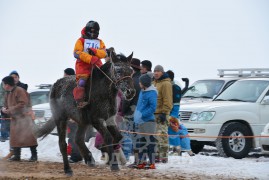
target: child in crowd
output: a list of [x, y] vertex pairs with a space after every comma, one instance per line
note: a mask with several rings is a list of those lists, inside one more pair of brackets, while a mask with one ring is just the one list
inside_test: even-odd
[[188, 136], [188, 132], [186, 127], [182, 124], [180, 124], [177, 118], [171, 116], [169, 120], [168, 134], [169, 136], [169, 145], [172, 146], [173, 150], [172, 154], [174, 154], [181, 155], [181, 151], [187, 151], [190, 156], [194, 156], [194, 154], [191, 149], [190, 144], [190, 139]]
[[[138, 164], [136, 167], [139, 169], [155, 169], [155, 138], [153, 134], [155, 133], [156, 129], [156, 124], [154, 114], [155, 110], [156, 112], [157, 100], [157, 91], [155, 87], [151, 84], [152, 80], [152, 78], [148, 75], [150, 74], [144, 74], [139, 78], [139, 82], [141, 89], [139, 96], [137, 106], [134, 115], [134, 122], [135, 124], [138, 128], [138, 137], [136, 146], [139, 150], [138, 159]], [[149, 159], [149, 164], [145, 163], [147, 162], [147, 155]]]

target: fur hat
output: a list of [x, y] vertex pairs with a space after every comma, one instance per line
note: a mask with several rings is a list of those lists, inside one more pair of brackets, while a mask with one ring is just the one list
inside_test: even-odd
[[19, 75], [17, 71], [15, 70], [13, 70], [9, 75], [9, 76], [14, 75], [18, 76], [19, 78]]
[[131, 67], [138, 69], [141, 69], [140, 64], [140, 60], [136, 58], [132, 58], [131, 63]]
[[154, 69], [154, 73], [155, 71], [164, 72], [164, 70], [163, 66], [159, 65], [156, 65]]
[[150, 87], [152, 82], [152, 78], [147, 74], [144, 74], [140, 76], [139, 80], [142, 85], [146, 87]]

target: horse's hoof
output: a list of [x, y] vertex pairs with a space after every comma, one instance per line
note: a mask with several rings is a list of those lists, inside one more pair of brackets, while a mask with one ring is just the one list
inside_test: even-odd
[[92, 161], [87, 161], [86, 165], [87, 164], [89, 167], [95, 167], [95, 161], [94, 160]]
[[116, 171], [120, 171], [119, 166], [117, 165], [111, 165], [110, 169], [112, 169], [110, 170], [115, 172]]
[[73, 176], [73, 171], [70, 169], [66, 170], [65, 171], [65, 175], [69, 177]]

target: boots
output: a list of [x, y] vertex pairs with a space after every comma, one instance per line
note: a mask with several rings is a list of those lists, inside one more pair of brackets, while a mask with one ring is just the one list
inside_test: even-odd
[[30, 147], [31, 153], [31, 159], [30, 157], [29, 162], [34, 162], [38, 160], [36, 147], [38, 146], [32, 146]]
[[74, 88], [73, 93], [74, 99], [75, 99], [77, 103], [77, 107], [80, 108], [86, 107], [85, 106], [89, 103], [85, 101], [84, 100], [85, 92], [85, 88], [83, 87], [78, 86]]
[[9, 158], [8, 160], [11, 161], [20, 161], [21, 159], [20, 160], [21, 152], [21, 148], [19, 147], [14, 147], [13, 149], [14, 155]]

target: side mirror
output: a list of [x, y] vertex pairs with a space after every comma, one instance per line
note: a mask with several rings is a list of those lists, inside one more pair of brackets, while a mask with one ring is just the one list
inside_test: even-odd
[[265, 96], [261, 103], [263, 105], [269, 105], [269, 96]]

